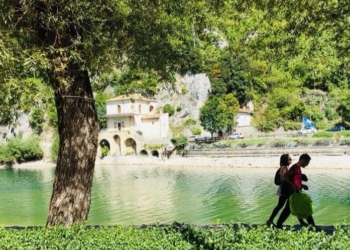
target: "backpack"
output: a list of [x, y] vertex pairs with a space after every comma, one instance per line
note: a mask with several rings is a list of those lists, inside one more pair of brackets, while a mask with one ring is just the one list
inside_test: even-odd
[[281, 174], [280, 172], [282, 168], [281, 166], [276, 172], [275, 174], [274, 181], [275, 185], [279, 186], [279, 184], [280, 186], [282, 182], [281, 178]]

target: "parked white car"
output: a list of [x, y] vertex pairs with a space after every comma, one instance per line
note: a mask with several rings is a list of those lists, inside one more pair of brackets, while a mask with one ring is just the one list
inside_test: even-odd
[[310, 127], [306, 128], [302, 128], [301, 130], [297, 131], [297, 134], [300, 135], [311, 134], [317, 132], [317, 129], [313, 127]]
[[239, 132], [235, 132], [228, 136], [229, 139], [243, 139], [244, 137], [245, 136], [241, 133]]
[[196, 139], [200, 137], [197, 135], [192, 135], [188, 137], [188, 142], [195, 142]]

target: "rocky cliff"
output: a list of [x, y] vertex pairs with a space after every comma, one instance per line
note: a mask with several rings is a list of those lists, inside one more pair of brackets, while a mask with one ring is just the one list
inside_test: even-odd
[[[169, 104], [180, 111], [175, 111], [174, 115], [170, 117], [170, 125], [174, 127], [180, 127], [186, 119], [190, 118], [196, 121], [199, 127], [199, 111], [202, 106], [207, 99], [209, 94], [211, 90], [211, 85], [208, 77], [204, 74], [188, 74], [184, 76], [177, 75], [175, 84], [173, 85], [169, 83], [164, 83], [159, 87], [157, 96], [156, 97], [159, 107], [163, 107], [164, 105]], [[184, 127], [183, 133], [186, 135], [190, 135], [192, 134], [189, 128]], [[202, 135], [206, 133], [206, 132], [202, 130]]]

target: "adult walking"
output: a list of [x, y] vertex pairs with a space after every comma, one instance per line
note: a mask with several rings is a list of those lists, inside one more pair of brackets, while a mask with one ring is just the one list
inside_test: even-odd
[[[280, 158], [280, 162], [279, 175], [281, 185], [279, 187], [277, 191], [277, 195], [279, 196], [277, 205], [276, 206], [273, 210], [269, 218], [265, 224], [269, 227], [274, 224], [273, 221], [276, 216], [278, 213], [283, 207], [287, 201], [289, 196], [283, 189], [287, 188], [286, 184], [284, 182], [284, 176], [288, 170], [288, 168], [292, 162], [292, 160], [289, 154], [282, 154]], [[299, 218], [299, 220], [301, 224], [305, 224], [303, 220]]]
[[[287, 201], [285, 206], [277, 222], [277, 228], [282, 228], [283, 224], [289, 216], [291, 212], [289, 203], [289, 199], [288, 199], [291, 194], [295, 192], [299, 192], [303, 189], [307, 191], [309, 186], [302, 184], [302, 175], [301, 168], [305, 168], [311, 162], [311, 157], [307, 154], [301, 154], [298, 162], [290, 167], [288, 171], [283, 175], [283, 179], [286, 186], [282, 190], [282, 195], [286, 197]], [[308, 225], [315, 226], [315, 222], [311, 214], [307, 219]], [[302, 226], [305, 224], [301, 222]], [[303, 221], [300, 218], [299, 221]]]

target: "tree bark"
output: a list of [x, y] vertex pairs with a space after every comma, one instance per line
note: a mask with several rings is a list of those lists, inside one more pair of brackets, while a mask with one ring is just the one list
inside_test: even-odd
[[58, 128], [60, 143], [52, 195], [50, 202], [49, 213], [46, 225], [50, 226], [59, 224], [69, 226], [75, 223], [83, 223], [87, 220], [91, 201], [91, 191], [98, 144], [98, 120], [91, 85], [88, 74], [86, 70], [71, 71], [67, 77], [72, 80], [70, 87], [62, 86], [55, 90], [55, 97], [58, 119]]

